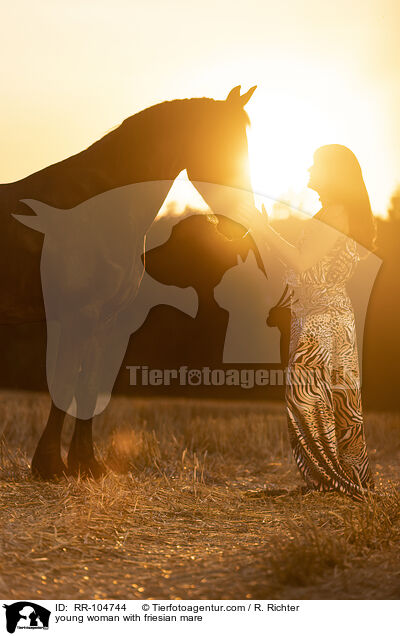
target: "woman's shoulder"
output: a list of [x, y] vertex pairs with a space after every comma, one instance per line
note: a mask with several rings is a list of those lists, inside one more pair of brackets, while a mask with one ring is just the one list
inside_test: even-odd
[[345, 234], [349, 233], [349, 222], [348, 213], [345, 207], [341, 204], [331, 204], [324, 207], [318, 214], [316, 218], [321, 221], [326, 223], [333, 227], [338, 231]]
[[342, 246], [350, 240], [347, 216], [345, 209], [341, 206], [330, 206], [322, 209], [313, 217], [305, 222], [304, 233], [300, 242], [299, 247], [303, 249], [311, 249], [322, 253], [326, 251], [326, 253], [330, 252], [334, 246]]

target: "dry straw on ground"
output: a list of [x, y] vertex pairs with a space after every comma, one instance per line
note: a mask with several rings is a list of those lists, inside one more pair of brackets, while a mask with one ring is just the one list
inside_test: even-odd
[[[208, 599], [398, 598], [400, 590], [400, 559], [398, 547], [400, 528], [399, 458], [400, 454], [399, 416], [390, 414], [366, 414], [368, 442], [377, 483], [377, 494], [361, 505], [335, 493], [302, 495], [292, 490], [301, 484], [288, 447], [284, 409], [281, 404], [229, 403], [206, 401], [115, 399], [95, 425], [97, 452], [113, 470], [98, 482], [69, 478], [56, 483], [41, 483], [31, 478], [28, 464], [48, 412], [48, 399], [40, 394], [2, 393], [0, 407], [2, 436], [0, 449], [1, 543], [0, 597], [7, 599], [127, 598]], [[73, 429], [68, 420], [64, 437], [65, 451]]]

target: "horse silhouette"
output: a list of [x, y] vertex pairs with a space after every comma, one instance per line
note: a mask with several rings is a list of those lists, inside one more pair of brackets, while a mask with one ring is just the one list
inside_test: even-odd
[[[181, 220], [175, 217], [170, 223], [174, 223], [167, 240], [146, 252], [146, 274], [163, 285], [195, 291], [198, 301], [198, 308], [194, 315], [177, 307], [171, 307], [169, 301], [152, 308], [143, 326], [132, 336], [125, 361], [127, 365], [147, 365], [160, 368], [175, 368], [184, 364], [197, 367], [203, 365], [219, 367], [222, 362], [224, 343], [229, 314], [215, 302], [213, 290], [223, 276], [225, 271], [235, 265], [238, 254], [245, 258], [250, 250], [257, 252], [258, 266], [264, 268], [254, 241], [242, 225], [222, 215], [190, 214]], [[139, 300], [143, 287], [143, 283], [138, 296]]]
[[265, 317], [271, 305], [270, 296], [270, 285], [266, 276], [259, 268], [253, 251], [249, 251], [248, 255], [245, 261], [239, 256], [236, 265], [227, 271], [214, 291], [214, 296], [218, 305], [229, 311], [229, 321], [226, 334], [223, 358], [223, 363], [254, 363], [258, 364], [279, 362], [278, 341], [275, 333], [267, 327]]
[[[75, 400], [77, 417], [68, 457], [68, 471], [72, 474], [100, 475], [107, 469], [95, 459], [92, 438], [92, 420], [102, 387], [97, 386], [97, 372], [102, 363], [106, 324], [113, 322], [113, 336], [106, 341], [110, 362], [116, 374], [128, 341], [127, 332], [112, 354], [112, 341], [118, 331], [117, 317], [129, 310], [138, 290], [143, 271], [139, 256], [143, 253], [145, 236], [176, 177], [185, 167], [189, 178], [214, 212], [235, 212], [253, 203], [249, 174], [246, 128], [249, 120], [244, 108], [256, 87], [241, 96], [239, 87], [235, 87], [224, 101], [198, 98], [165, 102], [149, 108], [127, 119], [117, 128], [82, 152], [14, 183], [0, 185], [0, 226], [4, 249], [0, 251], [0, 280], [3, 292], [0, 310], [0, 320], [7, 325], [45, 319], [45, 303], [51, 314], [47, 327], [50, 340], [59, 343], [56, 356], [50, 355], [52, 386], [57, 386], [57, 405], [53, 399], [47, 424], [37, 446], [32, 462], [32, 473], [43, 478], [59, 477], [67, 471], [61, 457], [61, 435], [66, 405]], [[125, 197], [131, 186], [150, 182], [156, 185], [143, 200], [143, 208], [131, 207]], [[46, 263], [60, 263], [53, 272], [46, 268], [49, 279], [47, 301], [43, 302], [40, 271], [41, 251], [47, 240]], [[89, 201], [103, 202], [115, 189], [125, 204], [118, 210], [110, 196], [108, 213], [99, 214], [99, 223]], [[71, 300], [63, 322], [64, 334], [60, 324], [60, 307], [57, 299], [59, 276], [66, 294], [62, 298]], [[129, 241], [124, 242], [122, 260], [116, 254], [115, 243], [121, 238], [120, 222], [132, 240], [130, 256], [128, 252]], [[104, 278], [96, 298], [89, 296], [96, 287], [98, 261]], [[78, 321], [81, 347], [71, 346]], [[80, 243], [81, 236], [94, 238], [92, 243]], [[71, 351], [80, 353], [71, 365]], [[24, 224], [16, 222], [13, 214], [17, 213]], [[28, 216], [30, 208], [36, 211], [37, 216]], [[57, 250], [65, 252], [56, 261]], [[82, 250], [88, 252], [86, 262], [82, 255]], [[81, 225], [78, 217], [83, 212]]]

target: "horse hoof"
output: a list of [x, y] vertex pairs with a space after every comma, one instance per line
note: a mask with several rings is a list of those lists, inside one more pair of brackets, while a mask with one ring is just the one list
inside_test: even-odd
[[107, 467], [103, 463], [94, 459], [87, 461], [68, 461], [68, 474], [69, 476], [93, 479], [97, 480], [104, 476], [108, 471]]
[[46, 456], [42, 457], [34, 455], [31, 465], [31, 473], [34, 478], [49, 481], [54, 481], [65, 477], [67, 473], [67, 469], [61, 458], [54, 459], [53, 457]]

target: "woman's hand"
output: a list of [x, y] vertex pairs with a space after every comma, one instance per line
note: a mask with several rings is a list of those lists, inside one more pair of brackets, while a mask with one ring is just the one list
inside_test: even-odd
[[247, 210], [239, 215], [239, 220], [248, 230], [250, 232], [262, 233], [269, 224], [269, 219], [268, 214], [263, 203], [261, 211], [254, 207], [250, 214]]
[[269, 216], [263, 203], [260, 211], [256, 208], [254, 209], [254, 213], [249, 223], [250, 227], [250, 231], [257, 232], [264, 232], [266, 227], [269, 225]]

